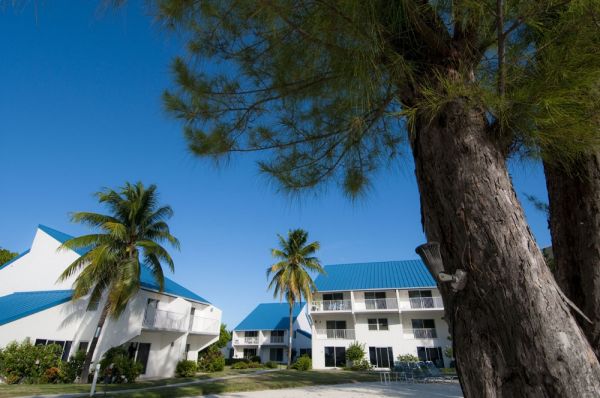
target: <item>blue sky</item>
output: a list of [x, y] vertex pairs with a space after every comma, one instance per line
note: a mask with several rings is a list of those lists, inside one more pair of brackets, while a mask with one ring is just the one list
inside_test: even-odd
[[[333, 187], [318, 196], [310, 195], [294, 200], [278, 193], [258, 171], [251, 157], [237, 157], [225, 168], [216, 169], [211, 163], [192, 157], [186, 149], [179, 124], [164, 113], [160, 97], [163, 90], [171, 85], [169, 70], [170, 60], [182, 51], [178, 38], [157, 25], [136, 1], [119, 11], [98, 12], [98, 1], [77, 1], [55, 0], [26, 2], [16, 10], [5, 4], [0, 9], [0, 166], [0, 246], [19, 252], [29, 247], [37, 224], [44, 224], [71, 234], [85, 233], [85, 228], [69, 223], [68, 212], [82, 210], [100, 210], [92, 194], [104, 186], [117, 187], [127, 180], [158, 184], [162, 200], [174, 207], [175, 215], [171, 222], [173, 232], [182, 242], [181, 252], [174, 253], [176, 268], [174, 279], [209, 299], [224, 311], [224, 322], [233, 327], [259, 302], [273, 300], [266, 290], [265, 268], [272, 262], [269, 249], [277, 243], [276, 234], [298, 227], [308, 230], [311, 239], [320, 241], [322, 246], [319, 256], [324, 264], [415, 258], [414, 248], [425, 241], [420, 222], [418, 194], [410, 158], [400, 161], [397, 168], [378, 174], [373, 189], [365, 199], [351, 203]], [[545, 183], [539, 164], [519, 161], [511, 163], [510, 169], [519, 195], [525, 192], [546, 199]], [[542, 246], [550, 243], [545, 217], [524, 200], [524, 206], [533, 232]]]

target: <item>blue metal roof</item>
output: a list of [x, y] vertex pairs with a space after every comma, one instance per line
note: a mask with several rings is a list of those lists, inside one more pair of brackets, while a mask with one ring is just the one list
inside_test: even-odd
[[326, 274], [317, 276], [315, 283], [318, 291], [339, 291], [385, 289], [432, 288], [436, 287], [436, 283], [423, 262], [419, 260], [406, 260], [400, 261], [375, 262], [329, 265], [324, 267]]
[[[289, 305], [286, 301], [281, 303], [263, 303], [258, 305], [234, 330], [285, 330], [289, 329]], [[295, 304], [293, 308], [293, 320], [295, 321], [297, 317], [300, 313], [305, 303]]]
[[57, 290], [54, 291], [19, 292], [0, 297], [0, 326], [12, 322], [19, 319], [69, 301], [72, 295], [72, 290]]
[[[172, 295], [203, 303], [210, 304], [210, 302], [204, 298], [177, 283], [170, 279], [165, 277], [164, 280], [164, 288], [163, 293]], [[142, 265], [141, 270], [141, 286], [146, 289], [159, 292], [159, 287], [148, 267]], [[37, 227], [61, 243], [73, 238], [72, 236], [41, 224]], [[1, 269], [30, 251], [29, 250], [4, 265], [0, 266]], [[87, 249], [79, 249], [75, 251], [80, 255], [87, 253]]]

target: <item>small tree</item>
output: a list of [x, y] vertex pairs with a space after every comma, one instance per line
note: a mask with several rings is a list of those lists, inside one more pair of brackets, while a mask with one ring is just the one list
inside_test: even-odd
[[0, 248], [0, 266], [8, 262], [17, 256], [18, 256], [18, 253], [12, 252], [6, 249], [2, 248]]
[[403, 362], [418, 362], [419, 360], [420, 359], [416, 356], [412, 354], [402, 354], [404, 355], [400, 355], [397, 357], [398, 361]]
[[353, 362], [362, 360], [364, 358], [365, 354], [365, 345], [360, 343], [357, 341], [355, 341], [347, 348], [346, 353], [346, 359]]

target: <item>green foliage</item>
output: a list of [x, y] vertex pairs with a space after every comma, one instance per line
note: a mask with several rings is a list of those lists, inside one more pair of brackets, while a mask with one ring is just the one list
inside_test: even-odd
[[72, 383], [76, 380], [77, 376], [81, 374], [86, 355], [86, 351], [79, 351], [67, 361], [61, 362], [59, 367], [60, 371], [61, 382], [66, 383]]
[[177, 363], [175, 373], [177, 377], [193, 377], [198, 371], [198, 365], [196, 361], [188, 360], [182, 360]]
[[248, 368], [255, 369], [263, 368], [263, 366], [260, 362], [254, 361], [252, 361], [247, 364], [247, 366]]
[[312, 362], [311, 358], [307, 355], [302, 355], [297, 359], [291, 367], [293, 369], [301, 371], [307, 371], [311, 369], [312, 369]]
[[84, 248], [90, 249], [68, 266], [59, 279], [65, 281], [76, 274], [73, 298], [75, 300], [90, 294], [90, 303], [98, 302], [104, 292], [109, 291], [107, 304], [108, 313], [116, 318], [121, 314], [130, 300], [139, 291], [141, 267], [140, 255], [151, 271], [161, 292], [164, 286], [163, 263], [173, 272], [174, 264], [169, 252], [160, 244], [167, 243], [179, 249], [179, 241], [171, 234], [166, 220], [172, 217], [174, 211], [168, 206], [159, 206], [157, 189], [155, 185], [145, 186], [140, 181], [136, 184], [127, 183], [117, 191], [108, 188], [96, 194], [98, 201], [109, 209], [109, 215], [87, 212], [77, 212], [72, 214], [72, 221], [84, 224], [98, 230], [96, 233], [73, 238], [62, 244], [61, 248], [79, 249]]
[[11, 260], [17, 256], [18, 256], [18, 253], [7, 250], [0, 247], [0, 266], [3, 265]]
[[355, 371], [364, 371], [372, 369], [372, 365], [371, 364], [367, 359], [363, 358], [359, 360], [354, 360], [351, 365], [350, 370]]
[[219, 349], [221, 349], [227, 346], [228, 342], [232, 340], [232, 336], [231, 332], [227, 330], [227, 325], [222, 323], [220, 326], [220, 332], [218, 341], [213, 344], [214, 345]]
[[275, 369], [279, 367], [279, 364], [277, 362], [273, 361], [269, 361], [265, 363], [265, 367], [271, 369]]
[[2, 349], [0, 349], [0, 375], [8, 384], [25, 383], [40, 383], [55, 382], [55, 371], [59, 366], [62, 349], [59, 345], [36, 346], [32, 345], [30, 341], [27, 339], [20, 343], [16, 342], [12, 342]]
[[[308, 243], [308, 233], [300, 228], [288, 232], [287, 239], [278, 234], [280, 248], [271, 250], [272, 257], [280, 261], [267, 268], [267, 278], [271, 277], [268, 287], [273, 290], [273, 297], [285, 298], [290, 307], [290, 319], [289, 334], [292, 335], [292, 311], [295, 304], [304, 300], [309, 303], [312, 299], [312, 295], [316, 288], [315, 284], [310, 274], [312, 272], [323, 274], [324, 270], [315, 254], [320, 248], [319, 242]], [[288, 356], [288, 366], [291, 366], [291, 356]]]
[[239, 361], [241, 362], [236, 362], [231, 365], [231, 369], [247, 369], [248, 367], [248, 363], [244, 361]]
[[454, 358], [454, 354], [453, 349], [451, 346], [447, 346], [444, 350], [444, 355], [448, 358]]
[[[343, 1], [309, 3], [238, 0], [233, 5], [216, 0], [198, 2], [163, 0], [158, 2], [159, 15], [167, 25], [188, 34], [188, 55], [174, 59], [173, 72], [177, 89], [164, 93], [165, 108], [184, 123], [184, 133], [193, 154], [216, 158], [238, 152], [261, 151], [260, 169], [275, 178], [285, 190], [297, 191], [334, 180], [352, 197], [369, 188], [373, 173], [392, 164], [402, 152], [410, 127], [423, 126], [457, 99], [488, 114], [490, 134], [509, 152], [526, 146], [535, 155], [536, 147], [568, 159], [600, 145], [597, 129], [600, 46], [597, 23], [600, 2], [587, 0], [563, 1], [505, 2], [503, 34], [497, 35], [496, 0], [427, 2]], [[500, 57], [498, 38], [502, 37], [505, 53]]]
[[359, 361], [363, 359], [365, 355], [365, 345], [358, 342], [359, 341], [354, 341], [346, 350], [346, 359], [350, 361]]
[[216, 372], [224, 370], [225, 364], [225, 359], [217, 346], [217, 343], [215, 343], [199, 354], [198, 365], [198, 370], [205, 372]]
[[112, 383], [133, 383], [139, 376], [143, 368], [141, 364], [128, 357], [128, 352], [124, 347], [120, 346], [121, 347], [113, 347], [106, 352], [100, 362], [102, 374], [110, 377]]
[[397, 358], [398, 361], [403, 362], [418, 362], [419, 360], [420, 359], [416, 356], [412, 354], [405, 354], [403, 355], [399, 355]]

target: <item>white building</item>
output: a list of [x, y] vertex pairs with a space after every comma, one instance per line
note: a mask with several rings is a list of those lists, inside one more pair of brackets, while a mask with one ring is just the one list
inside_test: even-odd
[[[62, 243], [72, 237], [59, 231], [40, 225], [37, 230], [31, 248], [10, 262], [0, 266], [0, 348], [12, 341], [21, 341], [28, 337], [35, 344], [57, 343], [63, 347], [63, 359], [67, 358], [80, 349], [86, 350], [94, 334], [103, 303], [99, 302], [96, 310], [87, 311], [87, 299], [71, 301], [73, 278], [63, 282], [56, 281], [63, 270], [82, 254], [71, 250], [57, 250]], [[103, 329], [95, 352], [94, 361], [98, 361], [109, 348], [124, 345], [130, 355], [143, 365], [143, 377], [171, 377], [174, 373], [176, 363], [183, 358], [196, 360], [198, 351], [218, 340], [222, 312], [202, 297], [167, 278], [161, 294], [149, 270], [143, 265], [141, 277], [141, 289], [118, 319], [108, 318]]]
[[[289, 304], [285, 303], [266, 303], [260, 304], [233, 330], [230, 355], [233, 358], [249, 358], [260, 355], [261, 362], [273, 361], [283, 363], [287, 362], [289, 338]], [[293, 306], [293, 327], [292, 346], [293, 352], [292, 361], [298, 356], [305, 354], [311, 355], [311, 328], [304, 303]]]
[[345, 349], [356, 340], [365, 345], [366, 357], [374, 367], [389, 368], [399, 355], [410, 354], [417, 356], [422, 360], [430, 360], [440, 367], [449, 366], [450, 358], [444, 358], [444, 349], [450, 345], [447, 323], [443, 319], [443, 304], [434, 280], [421, 260], [330, 265], [325, 267], [326, 274], [318, 276], [315, 281], [318, 291], [309, 307], [309, 314], [313, 322], [312, 328], [313, 368], [318, 369], [341, 367], [345, 365]]

